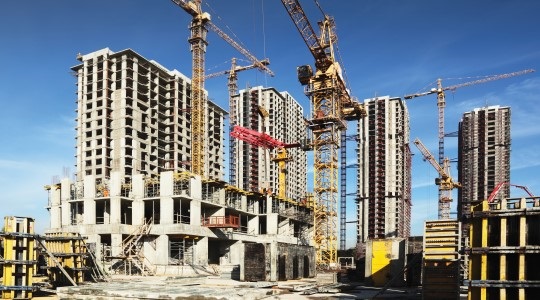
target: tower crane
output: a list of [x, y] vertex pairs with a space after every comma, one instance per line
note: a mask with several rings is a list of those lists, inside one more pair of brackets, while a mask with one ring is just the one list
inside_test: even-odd
[[[433, 94], [437, 94], [438, 120], [438, 138], [439, 142], [438, 155], [439, 164], [443, 164], [445, 156], [444, 151], [445, 126], [444, 123], [445, 118], [444, 115], [444, 110], [446, 105], [445, 96], [445, 91], [454, 91], [459, 88], [473, 85], [492, 81], [512, 77], [534, 72], [536, 70], [530, 69], [529, 69], [503, 74], [489, 76], [476, 80], [445, 87], [442, 84], [442, 79], [437, 79], [437, 87], [430, 90], [430, 91], [406, 95], [405, 94], [404, 99], [409, 100], [414, 98]], [[441, 198], [441, 192], [439, 189], [439, 198]]]
[[191, 172], [205, 178], [207, 173], [205, 165], [206, 145], [206, 132], [205, 128], [206, 124], [206, 117], [205, 113], [207, 100], [204, 94], [205, 70], [205, 58], [206, 46], [208, 45], [207, 38], [208, 29], [212, 30], [228, 43], [245, 56], [260, 70], [265, 72], [271, 76], [275, 74], [264, 64], [252, 54], [235, 41], [224, 32], [211, 22], [211, 16], [206, 12], [202, 12], [201, 5], [202, 0], [171, 0], [193, 17], [190, 25], [191, 35], [188, 41], [191, 45], [192, 57], [192, 103], [191, 107], [192, 127], [192, 157]]
[[435, 183], [439, 188], [439, 194], [438, 219], [449, 219], [450, 213], [450, 204], [452, 201], [452, 190], [455, 188], [460, 188], [461, 186], [460, 182], [455, 182], [450, 175], [450, 160], [446, 157], [443, 161], [442, 166], [438, 163], [430, 152], [420, 140], [417, 137], [414, 141], [414, 143], [423, 155], [424, 159], [430, 162], [432, 166], [436, 169], [440, 177], [435, 179]]
[[308, 126], [312, 133], [313, 139], [312, 143], [314, 154], [314, 213], [315, 217], [314, 240], [316, 251], [317, 268], [337, 268], [337, 205], [339, 157], [338, 152], [341, 136], [341, 131], [346, 130], [346, 120], [357, 120], [366, 115], [365, 107], [357, 101], [350, 95], [342, 75], [342, 70], [336, 59], [334, 51], [337, 40], [334, 18], [325, 15], [322, 21], [318, 22], [320, 33], [319, 37], [315, 32], [298, 0], [281, 0], [286, 10], [315, 60], [315, 73], [309, 64], [297, 68], [298, 78], [301, 84], [306, 86], [305, 93], [310, 99], [310, 117]]
[[[205, 75], [205, 79], [215, 78], [219, 76], [228, 74], [228, 81], [229, 101], [236, 94], [238, 93], [238, 89], [237, 78], [238, 80], [237, 72], [248, 70], [256, 68], [259, 68], [259, 65], [254, 63], [250, 65], [246, 66], [238, 66], [236, 62], [237, 58], [232, 58], [231, 63], [231, 67], [229, 70], [225, 70]], [[264, 59], [258, 62], [266, 67], [270, 64], [268, 59]]]
[[283, 200], [286, 199], [286, 163], [289, 159], [286, 149], [291, 148], [300, 147], [301, 143], [295, 143], [287, 144], [277, 140], [266, 134], [236, 125], [234, 125], [230, 135], [251, 145], [271, 149], [276, 149], [276, 154], [273, 159], [273, 161], [277, 162], [279, 171], [278, 174], [278, 197]]
[[[229, 132], [233, 132], [233, 126], [237, 124], [238, 112], [236, 102], [233, 97], [238, 93], [237, 74], [238, 72], [255, 68], [258, 68], [258, 64], [253, 64], [246, 66], [237, 66], [236, 62], [236, 58], [232, 58], [231, 65], [231, 69], [205, 75], [205, 79], [212, 78], [223, 75], [228, 74], [228, 85], [229, 107]], [[229, 170], [232, 172], [235, 168], [234, 164], [237, 151], [232, 142], [229, 145]], [[265, 66], [269, 65], [269, 59], [264, 59], [259, 62]], [[232, 177], [230, 180], [232, 184], [233, 182]]]

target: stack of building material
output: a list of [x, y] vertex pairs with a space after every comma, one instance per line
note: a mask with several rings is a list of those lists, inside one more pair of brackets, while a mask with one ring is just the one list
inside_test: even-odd
[[459, 276], [460, 254], [460, 244], [461, 234], [460, 224], [457, 220], [449, 219], [442, 219], [438, 220], [425, 222], [424, 235], [423, 278], [422, 283], [423, 299], [459, 299], [460, 283]]

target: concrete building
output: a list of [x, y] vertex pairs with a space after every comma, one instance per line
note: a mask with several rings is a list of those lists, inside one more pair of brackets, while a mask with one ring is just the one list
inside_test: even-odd
[[[459, 151], [458, 155], [459, 161], [458, 168], [459, 172], [458, 179], [463, 187], [458, 190], [458, 217], [468, 216], [470, 212], [470, 202], [486, 200], [491, 192], [498, 183], [510, 181], [510, 107], [490, 106], [464, 113], [459, 125]], [[508, 198], [510, 185], [505, 185], [497, 195], [501, 198]]]
[[[289, 144], [302, 142], [306, 139], [307, 131], [303, 115], [303, 108], [288, 92], [279, 92], [273, 88], [264, 88], [259, 86], [249, 89], [242, 90], [235, 97], [235, 107], [230, 110], [231, 115], [235, 114], [238, 125], [259, 132], [263, 132], [280, 141]], [[275, 150], [270, 150], [260, 147], [250, 145], [242, 140], [231, 139], [230, 164], [230, 183], [245, 190], [258, 192], [265, 188], [277, 193], [278, 187], [278, 164], [270, 160], [275, 154]], [[289, 158], [286, 164], [287, 171], [286, 178], [286, 198], [298, 200], [305, 197], [307, 190], [307, 157], [305, 151], [299, 148], [291, 148], [287, 150]]]
[[98, 258], [111, 272], [122, 273], [186, 275], [198, 273], [217, 273], [223, 276], [249, 281], [268, 280], [282, 280], [315, 276], [315, 253], [311, 243], [312, 238], [313, 214], [311, 209], [297, 202], [281, 201], [270, 195], [247, 191], [223, 182], [223, 143], [225, 111], [212, 103], [208, 102], [207, 121], [208, 126], [207, 169], [211, 177], [203, 179], [189, 173], [190, 133], [189, 115], [190, 91], [190, 80], [177, 71], [170, 71], [153, 61], [149, 61], [131, 50], [116, 52], [104, 49], [80, 57], [82, 64], [72, 67], [77, 75], [77, 174], [74, 179], [67, 178], [48, 186], [48, 209], [50, 213], [50, 227], [47, 233], [79, 233], [85, 237]]
[[[176, 70], [170, 71], [154, 61], [150, 61], [130, 49], [114, 52], [107, 48], [77, 57], [82, 63], [71, 68], [77, 77], [77, 151], [76, 156], [77, 180], [83, 180], [84, 176], [91, 175], [104, 180], [114, 171], [120, 172], [127, 181], [134, 174], [158, 174], [163, 171], [189, 170], [191, 132], [190, 127], [190, 79]], [[227, 112], [209, 100], [207, 110], [207, 139], [205, 163], [205, 173], [210, 178], [221, 180], [224, 175], [224, 119]]]
[[405, 103], [399, 98], [393, 98], [386, 96], [365, 100], [364, 104], [367, 111], [367, 116], [359, 121], [358, 134], [359, 138], [357, 152], [359, 165], [357, 182], [358, 186], [357, 225], [357, 243], [362, 246], [368, 240], [386, 238], [407, 238], [410, 234], [411, 198], [411, 152], [409, 146], [409, 115]]

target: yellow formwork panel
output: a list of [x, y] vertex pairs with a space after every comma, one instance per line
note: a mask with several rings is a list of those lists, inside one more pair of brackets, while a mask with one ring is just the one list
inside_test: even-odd
[[2, 291], [2, 299], [31, 299], [33, 287], [33, 275], [36, 263], [34, 245], [34, 220], [30, 218], [8, 216], [4, 218], [4, 251], [3, 255], [4, 259], [3, 268]]
[[[47, 233], [45, 238], [48, 251], [54, 255], [56, 260], [68, 273], [72, 280], [76, 283], [80, 283], [85, 281], [84, 273], [87, 269], [85, 260], [86, 254], [86, 248], [83, 237], [76, 233], [70, 233], [60, 232], [58, 233]], [[72, 284], [58, 268], [51, 268], [49, 271], [49, 276], [51, 280], [56, 285], [61, 285]], [[54, 260], [49, 256], [48, 261], [48, 266], [55, 266], [56, 264]]]
[[471, 207], [471, 217], [470, 238], [471, 242], [469, 266], [469, 289], [468, 298], [472, 300], [479, 300], [495, 298], [502, 299], [538, 299], [537, 280], [527, 278], [527, 268], [532, 268], [538, 259], [537, 242], [528, 245], [527, 237], [529, 228], [538, 228], [538, 218], [540, 214], [539, 197], [531, 197], [529, 198], [508, 198], [492, 203], [481, 201]]
[[392, 245], [391, 241], [383, 240], [374, 240], [372, 243], [373, 247], [372, 258], [372, 278], [374, 286], [382, 286], [388, 281], [390, 273], [390, 267], [391, 257], [389, 254], [392, 250]]

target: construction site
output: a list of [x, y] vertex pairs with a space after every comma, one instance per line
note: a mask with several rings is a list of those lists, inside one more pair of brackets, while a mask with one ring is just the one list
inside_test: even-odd
[[[1, 299], [386, 299], [538, 299], [540, 295], [540, 273], [533, 268], [540, 260], [540, 198], [525, 186], [515, 184], [510, 180], [511, 107], [491, 104], [462, 114], [458, 133], [457, 177], [451, 174], [451, 161], [445, 152], [445, 92], [534, 72], [530, 69], [445, 86], [440, 78], [429, 91], [401, 96], [380, 96], [360, 101], [351, 95], [335, 50], [337, 40], [335, 19], [325, 14], [314, 29], [298, 0], [282, 0], [283, 7], [311, 54], [314, 64], [297, 66], [298, 86], [309, 99], [309, 111], [304, 111], [300, 101], [278, 87], [254, 86], [239, 90], [237, 72], [253, 69], [273, 77], [269, 58], [257, 58], [211, 21], [210, 14], [202, 9], [202, 0], [172, 0], [171, 6], [189, 22], [192, 74], [188, 76], [148, 58], [131, 49], [116, 51], [106, 48], [76, 55], [77, 63], [71, 68], [76, 84], [75, 172], [45, 186], [49, 224], [44, 234], [35, 233], [33, 216], [5, 216], [0, 238]], [[423, 236], [411, 236], [413, 143], [418, 153], [436, 172], [438, 219], [424, 222]], [[426, 95], [437, 100], [438, 157], [434, 156], [419, 138], [411, 138], [408, 100]], [[252, 63], [241, 67], [234, 58], [229, 70], [206, 74], [205, 58], [209, 31], [216, 34]], [[209, 97], [214, 92], [205, 88], [205, 79], [227, 75], [228, 107], [221, 107]], [[354, 249], [346, 248], [346, 225], [353, 217], [357, 243]], [[347, 193], [347, 172], [351, 168], [356, 169], [355, 193]], [[524, 197], [511, 197], [511, 188], [518, 188], [528, 195]], [[356, 216], [345, 215], [352, 198]], [[457, 208], [455, 217], [450, 213], [455, 193]], [[347, 150], [352, 145], [356, 154], [351, 157]]]

